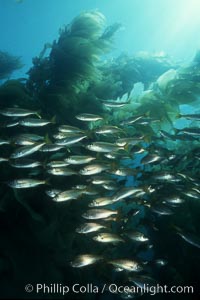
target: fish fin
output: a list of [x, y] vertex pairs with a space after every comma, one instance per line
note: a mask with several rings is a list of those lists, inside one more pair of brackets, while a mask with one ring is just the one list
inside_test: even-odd
[[111, 165], [111, 169], [114, 170], [118, 168], [119, 167], [119, 163], [118, 165], [117, 161], [112, 161]]
[[177, 233], [181, 233], [182, 232], [181, 228], [173, 224], [172, 225], [171, 223], [170, 228], [173, 230]]
[[175, 133], [176, 136], [181, 130], [176, 128], [175, 128], [173, 128], [173, 129]]
[[[130, 147], [128, 143], [123, 147], [121, 148], [125, 151], [126, 151], [129, 156], [130, 152], [129, 154], [130, 150]], [[132, 159], [132, 156], [131, 157]]]
[[44, 140], [46, 144], [51, 144], [52, 142], [49, 137], [48, 132], [45, 136]]
[[131, 103], [133, 99], [134, 98], [128, 97], [127, 102], [126, 100], [126, 104], [131, 104]]
[[54, 115], [50, 121], [52, 124], [56, 124], [56, 114], [55, 117]]
[[143, 116], [150, 117], [151, 113], [151, 110], [149, 110], [143, 114], [145, 115]]
[[105, 227], [103, 224], [102, 224], [105, 228], [111, 231], [113, 230], [112, 223], [111, 221], [111, 223], [107, 223]]
[[87, 131], [81, 130], [82, 134], [83, 133], [88, 137], [86, 138], [93, 139], [94, 138], [95, 130], [96, 129], [91, 129], [93, 130], [85, 130]]
[[12, 140], [11, 139], [10, 144], [12, 147], [16, 147], [16, 144], [14, 140]]
[[40, 119], [43, 118], [41, 116], [41, 112], [43, 111], [40, 110], [36, 112], [36, 116]]
[[117, 216], [116, 220], [118, 221], [123, 219], [122, 218], [123, 213], [122, 215], [123, 210], [121, 206], [118, 210], [117, 208], [117, 213], [116, 218]]
[[[103, 120], [99, 120], [102, 121], [103, 121], [104, 124], [108, 124], [109, 126], [110, 122], [110, 115], [108, 114], [103, 114]], [[101, 123], [101, 125], [102, 125], [102, 124]]]
[[114, 270], [117, 272], [122, 272], [123, 270], [123, 269], [118, 267], [114, 267]]
[[180, 113], [179, 113], [174, 117], [177, 118], [182, 118], [184, 116]]
[[46, 178], [48, 179], [45, 179], [45, 184], [47, 185], [51, 185], [50, 182], [50, 178]]
[[144, 142], [149, 144], [152, 140], [150, 136], [149, 134], [149, 136], [145, 136], [144, 138]]

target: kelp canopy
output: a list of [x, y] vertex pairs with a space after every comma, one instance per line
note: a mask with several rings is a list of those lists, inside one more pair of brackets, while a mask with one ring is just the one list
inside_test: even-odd
[[132, 57], [125, 55], [121, 55], [118, 59], [110, 58], [108, 54], [112, 50], [113, 44], [113, 37], [115, 33], [120, 27], [118, 23], [105, 28], [105, 17], [100, 13], [96, 11], [83, 13], [74, 19], [71, 24], [67, 26], [61, 31], [59, 39], [53, 43], [52, 48], [48, 57], [41, 55], [33, 60], [34, 65], [29, 72], [29, 79], [27, 83], [28, 89], [32, 91], [34, 97], [39, 97], [44, 104], [51, 104], [49, 106], [58, 112], [59, 117], [63, 119], [70, 118], [67, 114], [68, 110], [72, 116], [80, 112], [82, 106], [87, 112], [102, 111], [101, 99], [117, 99], [126, 93], [130, 93], [135, 82], [142, 82], [147, 86], [157, 78], [157, 77], [175, 65], [163, 54], [150, 55], [147, 53], [140, 53]]
[[96, 11], [83, 13], [74, 19], [71, 24], [65, 27], [61, 32], [58, 41], [54, 41], [53, 45], [49, 56], [44, 58], [40, 57], [33, 60], [34, 66], [29, 72], [29, 79], [27, 83], [28, 88], [32, 91], [34, 96], [40, 97], [45, 104], [50, 103], [50, 106], [57, 111], [60, 118], [65, 119], [68, 110], [73, 115], [81, 110], [79, 109], [84, 106], [86, 110], [91, 111], [95, 109], [101, 110], [98, 100], [92, 90], [95, 85], [101, 81], [102, 75], [100, 68], [102, 57], [110, 50], [113, 36], [119, 26], [112, 26], [105, 29], [105, 17], [100, 13]]
[[[200, 90], [198, 80], [200, 71], [198, 54], [192, 63], [187, 66], [182, 67], [171, 60], [168, 56], [163, 53], [150, 54], [146, 52], [139, 52], [134, 55], [122, 54], [118, 58], [109, 57], [113, 47], [114, 35], [120, 29], [121, 25], [117, 23], [107, 27], [105, 17], [98, 11], [82, 12], [71, 23], [61, 30], [59, 38], [51, 44], [46, 44], [38, 57], [33, 58], [33, 66], [28, 73], [29, 76], [26, 85], [27, 92], [34, 100], [36, 105], [43, 107], [45, 113], [51, 115], [57, 114], [59, 120], [72, 122], [73, 117], [78, 113], [83, 111], [92, 112], [106, 112], [105, 108], [102, 104], [101, 100], [116, 100], [122, 98], [124, 94], [129, 98], [130, 104], [122, 113], [122, 118], [128, 117], [128, 112], [139, 114], [148, 111], [150, 115], [155, 116], [155, 107], [157, 107], [157, 116], [164, 120], [170, 121], [179, 111], [179, 104], [192, 103], [197, 100]], [[134, 94], [134, 84], [141, 82], [144, 86], [145, 92], [135, 97]], [[6, 57], [10, 59], [10, 66], [19, 66], [19, 59], [1, 53], [2, 60], [6, 61]], [[50, 54], [45, 56], [47, 48], [50, 48]]]

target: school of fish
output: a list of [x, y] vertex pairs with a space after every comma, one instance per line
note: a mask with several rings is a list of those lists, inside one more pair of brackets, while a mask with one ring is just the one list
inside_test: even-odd
[[[49, 200], [57, 203], [70, 201], [85, 202], [85, 209], [80, 214], [80, 225], [76, 228], [75, 233], [78, 239], [80, 235], [95, 243], [95, 252], [85, 253], [84, 249], [69, 262], [72, 268], [86, 268], [90, 265], [97, 264], [103, 264], [116, 271], [124, 272], [129, 282], [133, 282], [137, 285], [152, 282], [151, 271], [151, 263], [140, 258], [137, 255], [141, 248], [147, 250], [152, 248], [153, 244], [146, 227], [133, 228], [132, 221], [140, 215], [140, 219], [146, 211], [156, 217], [164, 217], [179, 213], [179, 207], [188, 201], [197, 201], [200, 197], [200, 186], [193, 170], [190, 166], [191, 156], [195, 158], [195, 168], [198, 169], [200, 165], [200, 152], [198, 147], [184, 154], [178, 151], [168, 149], [166, 142], [175, 143], [180, 140], [184, 141], [199, 142], [200, 132], [199, 127], [190, 127], [179, 130], [174, 128], [174, 135], [161, 130], [150, 139], [141, 129], [159, 120], [151, 119], [148, 114], [134, 115], [127, 119], [121, 121], [119, 126], [107, 122], [103, 116], [85, 113], [77, 115], [76, 119], [84, 124], [80, 128], [66, 124], [57, 124], [56, 119], [47, 120], [42, 118], [38, 112], [22, 108], [13, 107], [0, 109], [1, 120], [0, 159], [1, 167], [8, 164], [15, 169], [15, 174], [19, 169], [19, 176], [10, 179], [5, 184], [14, 189], [30, 189], [45, 185], [45, 192]], [[177, 237], [195, 247], [200, 248], [200, 240], [176, 226], [172, 229]], [[134, 244], [136, 252], [127, 256], [109, 257], [109, 251], [110, 247], [122, 249], [126, 245]], [[66, 183], [66, 189], [54, 185], [52, 179], [56, 176], [65, 176], [67, 183], [68, 178], [76, 177], [76, 185], [69, 187]], [[129, 102], [115, 103], [113, 101], [104, 101], [104, 106], [116, 109], [122, 107]], [[183, 114], [177, 117], [198, 122], [200, 118], [199, 114]], [[163, 258], [159, 258], [153, 262], [160, 266], [165, 266], [168, 262]], [[51, 130], [46, 130], [46, 135], [41, 135], [39, 128], [49, 126]], [[20, 177], [22, 168], [27, 176]], [[139, 160], [139, 165], [135, 165]], [[17, 130], [17, 134], [13, 134]]]

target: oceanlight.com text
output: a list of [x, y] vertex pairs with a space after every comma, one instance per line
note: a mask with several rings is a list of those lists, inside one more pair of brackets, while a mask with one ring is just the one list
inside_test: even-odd
[[181, 293], [185, 294], [189, 294], [194, 292], [194, 290], [193, 286], [170, 286], [170, 287], [166, 285], [160, 286], [162, 285], [157, 284], [153, 286], [147, 284], [143, 284], [143, 286], [142, 287], [134, 286], [118, 286], [115, 284], [110, 284], [109, 287], [109, 291], [112, 293], [121, 293], [134, 294], [147, 293], [151, 295], [154, 295], [158, 293], [170, 293], [177, 293], [181, 294]]
[[57, 294], [64, 295], [69, 293], [80, 294], [93, 294], [102, 293], [106, 292], [114, 294], [142, 294], [146, 293], [152, 295], [160, 293], [167, 294], [191, 294], [195, 292], [193, 286], [175, 286], [161, 285], [157, 284], [152, 286], [148, 284], [144, 284], [141, 286], [127, 285], [118, 285], [114, 283], [110, 284], [105, 284], [102, 286], [97, 286], [90, 283], [83, 285], [76, 283], [71, 286], [66, 285], [58, 283], [47, 284], [43, 283], [39, 283], [35, 285], [29, 284], [25, 285], [25, 290], [28, 294], [33, 292], [37, 294]]

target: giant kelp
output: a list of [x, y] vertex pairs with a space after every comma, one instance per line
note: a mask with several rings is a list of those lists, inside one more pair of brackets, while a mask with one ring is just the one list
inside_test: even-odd
[[80, 111], [80, 107], [84, 107], [88, 110], [101, 110], [96, 97], [92, 92], [92, 86], [101, 80], [101, 71], [99, 67], [102, 56], [106, 54], [111, 47], [112, 43], [112, 37], [119, 26], [105, 28], [105, 17], [100, 13], [96, 11], [81, 14], [74, 19], [71, 24], [62, 29], [58, 40], [53, 43], [49, 57], [43, 58], [34, 58], [34, 65], [29, 72], [29, 79], [27, 85], [34, 95], [39, 96], [46, 104], [51, 103], [51, 107], [56, 108], [59, 112], [60, 118], [65, 119], [68, 111], [76, 113]]
[[[149, 79], [148, 89], [144, 89], [139, 95], [135, 96], [134, 93], [134, 89], [130, 91], [131, 83], [127, 92], [131, 103], [125, 107], [121, 112], [113, 111], [113, 116], [116, 122], [130, 116], [130, 112], [134, 112], [135, 115], [139, 115], [146, 114], [150, 117], [159, 119], [160, 121], [155, 128], [155, 132], [161, 129], [168, 127], [168, 130], [173, 130], [174, 124], [180, 112], [181, 107], [184, 103], [195, 107], [199, 105], [200, 86], [198, 81], [200, 69], [199, 70], [198, 54], [196, 54], [194, 60], [186, 66], [181, 66], [174, 68], [170, 68], [162, 74], [157, 74], [157, 81], [150, 83]], [[145, 71], [143, 76], [139, 71], [140, 76], [136, 76], [137, 80], [143, 83], [145, 88]], [[151, 76], [155, 76], [154, 71]]]
[[7, 106], [10, 105], [10, 106], [17, 105], [21, 105], [31, 107], [29, 106], [33, 107], [36, 106], [36, 103], [32, 101], [33, 99], [31, 96], [30, 90], [29, 92], [24, 84], [25, 83], [19, 80], [8, 80], [0, 86], [0, 103], [1, 107]]
[[8, 78], [14, 71], [23, 67], [23, 65], [20, 57], [14, 56], [8, 53], [9, 52], [0, 51], [0, 80], [3, 79]]
[[50, 107], [54, 107], [59, 113], [59, 117], [65, 120], [71, 116], [66, 116], [69, 109], [72, 116], [80, 111], [80, 107], [84, 106], [87, 111], [98, 112], [103, 110], [100, 100], [121, 98], [126, 93], [130, 94], [134, 84], [138, 82], [142, 82], [147, 87], [164, 72], [172, 68], [177, 68], [177, 65], [170, 60], [165, 54], [155, 54], [151, 55], [145, 52], [138, 53], [131, 56], [123, 54], [116, 58], [111, 58], [104, 56], [111, 51], [113, 43], [113, 37], [116, 31], [121, 27], [119, 23], [106, 27], [105, 18], [101, 13], [95, 11], [83, 13], [76, 17], [70, 24], [60, 31], [60, 38], [52, 44], [49, 56], [45, 57], [42, 55], [33, 59], [33, 66], [28, 73], [29, 75], [27, 86], [37, 98], [39, 97], [44, 104], [51, 103]]

